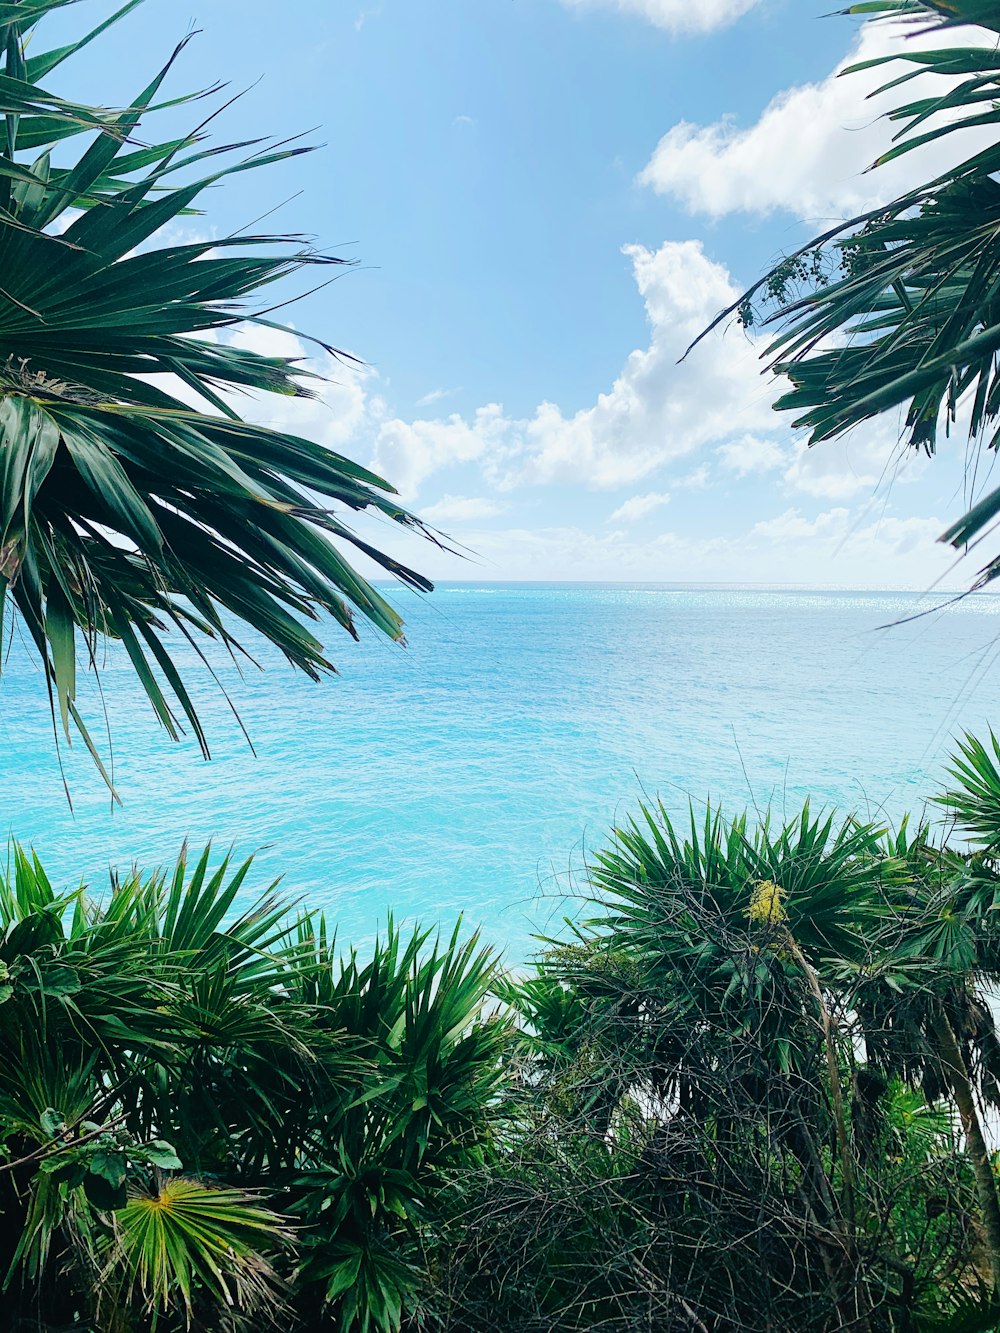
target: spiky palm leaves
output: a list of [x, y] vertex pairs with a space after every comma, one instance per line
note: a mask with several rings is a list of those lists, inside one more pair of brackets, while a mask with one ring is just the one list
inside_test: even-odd
[[[898, 1261], [913, 1236], [935, 1248], [934, 1277], [947, 1304], [969, 1259], [963, 1239], [971, 1194], [954, 1189], [930, 1242], [926, 1217], [912, 1224], [909, 1209], [933, 1176], [939, 1188], [968, 1169], [958, 1164], [946, 1115], [926, 1161], [896, 1156], [892, 1111], [904, 1088], [877, 1068], [856, 1067], [864, 1041], [852, 1001], [890, 906], [910, 882], [901, 847], [887, 847], [878, 828], [804, 811], [792, 821], [725, 819], [715, 810], [680, 827], [659, 804], [622, 823], [591, 866], [595, 912], [574, 943], [551, 949], [540, 974], [512, 997], [531, 1029], [521, 1046], [532, 1063], [522, 1085], [536, 1113], [536, 1138], [521, 1149], [542, 1209], [570, 1233], [553, 1247], [527, 1233], [519, 1263], [573, 1289], [560, 1264], [580, 1264], [579, 1287], [595, 1305], [572, 1312], [566, 1327], [583, 1327], [600, 1312], [609, 1327], [629, 1327], [627, 1275], [643, 1267], [643, 1298], [662, 1320], [727, 1328], [889, 1326], [889, 1310], [917, 1308], [913, 1282], [903, 1291]], [[529, 1187], [513, 1173], [476, 1222], [469, 1249], [488, 1244]], [[504, 1269], [497, 1258], [497, 1285], [519, 1281], [518, 1265]], [[573, 1253], [582, 1236], [594, 1251], [591, 1263]], [[613, 1199], [615, 1225], [607, 1230], [599, 1211]], [[567, 1181], [574, 1203], [554, 1205]]]
[[[835, 437], [871, 418], [905, 404], [907, 443], [932, 455], [942, 424], [954, 425], [961, 405], [969, 411], [969, 436], [979, 446], [995, 450], [1000, 444], [1000, 304], [1000, 183], [1000, 64], [994, 34], [1000, 31], [996, 5], [987, 0], [868, 0], [843, 12], [887, 20], [906, 20], [914, 41], [934, 30], [970, 26], [966, 44], [928, 50], [921, 44], [854, 68], [891, 65], [883, 91], [906, 85], [915, 78], [937, 77], [941, 84], [897, 105], [887, 116], [900, 127], [878, 166], [929, 143], [954, 139], [955, 167], [888, 203], [842, 223], [812, 240], [766, 275], [719, 319], [739, 310], [744, 322], [756, 322], [755, 300], [760, 292], [776, 305], [765, 324], [779, 327], [768, 349], [769, 369], [792, 383], [776, 407], [796, 414], [794, 424], [808, 432], [810, 445]], [[1000, 509], [1000, 490], [994, 488], [948, 529], [941, 539], [961, 550], [988, 536]], [[978, 587], [1000, 575], [1000, 557], [982, 567]], [[969, 153], [965, 130], [990, 137], [986, 146]]]
[[308, 1329], [334, 1322], [389, 1333], [420, 1287], [422, 1235], [447, 1203], [449, 1174], [483, 1151], [507, 1028], [484, 1005], [494, 966], [475, 941], [435, 944], [422, 932], [405, 942], [392, 927], [363, 963], [355, 953], [342, 958], [321, 919], [290, 923], [270, 894], [240, 913], [238, 899], [249, 868], [180, 860], [170, 875], [123, 878], [102, 901], [54, 892], [38, 863], [16, 850], [11, 874], [0, 879], [0, 1324], [29, 1310], [62, 1327], [74, 1311], [87, 1311], [103, 1329], [156, 1312], [163, 1332], [186, 1325], [219, 1329], [223, 1317], [258, 1329], [279, 1308]]
[[[62, 62], [142, 0], [132, 0], [84, 40], [50, 52], [25, 51], [40, 19], [75, 0], [25, 0], [0, 6], [0, 273], [0, 593], [12, 603], [44, 665], [53, 707], [67, 733], [74, 724], [97, 757], [76, 703], [77, 659], [93, 670], [102, 638], [120, 639], [159, 721], [174, 736], [183, 717], [207, 751], [196, 707], [170, 647], [168, 631], [196, 645], [209, 635], [238, 650], [245, 631], [276, 644], [294, 666], [313, 676], [332, 668], [322, 644], [303, 624], [327, 613], [353, 634], [356, 612], [397, 640], [402, 622], [382, 596], [352, 568], [340, 547], [350, 544], [414, 587], [428, 582], [355, 534], [345, 516], [365, 508], [403, 525], [416, 525], [383, 480], [309, 439], [243, 421], [237, 406], [245, 394], [309, 395], [310, 374], [288, 359], [257, 354], [235, 345], [229, 334], [244, 320], [276, 328], [262, 308], [263, 294], [278, 280], [308, 267], [336, 264], [292, 236], [236, 235], [217, 240], [167, 244], [158, 233], [193, 208], [204, 190], [228, 176], [306, 151], [299, 146], [250, 144], [204, 146], [202, 130], [153, 146], [138, 137], [140, 120], [153, 109], [172, 59], [124, 111], [97, 110], [64, 102], [43, 88]], [[91, 141], [71, 166], [58, 165], [80, 135]], [[205, 174], [206, 164], [226, 152], [237, 158]]]

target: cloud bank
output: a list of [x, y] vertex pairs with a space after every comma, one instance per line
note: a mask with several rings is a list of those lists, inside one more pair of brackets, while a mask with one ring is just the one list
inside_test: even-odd
[[[899, 67], [880, 67], [841, 77], [849, 64], [895, 54], [909, 41], [898, 24], [866, 24], [846, 58], [821, 82], [794, 87], [776, 95], [754, 124], [744, 129], [727, 117], [704, 127], [681, 121], [663, 136], [637, 180], [694, 213], [716, 218], [735, 213], [768, 214], [783, 210], [820, 225], [828, 219], [852, 216], [888, 201], [920, 180], [930, 179], [956, 161], [955, 140], [919, 149], [869, 173], [867, 169], [889, 147], [893, 128], [880, 116], [899, 102], [944, 92], [948, 83], [939, 76], [924, 76], [890, 93], [875, 95], [875, 90], [899, 73]], [[969, 43], [968, 30], [934, 35], [934, 47]], [[963, 131], [962, 145], [969, 154], [989, 141], [983, 131]]]
[[568, 8], [580, 10], [603, 8], [642, 18], [659, 27], [674, 33], [706, 33], [733, 23], [758, 4], [760, 0], [561, 0]]

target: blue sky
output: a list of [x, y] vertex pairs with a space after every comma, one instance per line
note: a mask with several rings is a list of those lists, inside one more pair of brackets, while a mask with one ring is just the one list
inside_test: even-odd
[[[314, 129], [323, 151], [232, 182], [210, 196], [206, 216], [189, 225], [201, 234], [222, 235], [287, 200], [268, 225], [314, 234], [323, 247], [359, 262], [336, 283], [297, 306], [290, 318], [365, 359], [363, 374], [317, 362], [334, 380], [315, 406], [261, 404], [257, 418], [309, 431], [385, 474], [412, 506], [473, 553], [465, 561], [384, 531], [378, 536], [433, 577], [745, 581], [925, 587], [948, 574], [949, 559], [934, 539], [963, 502], [963, 450], [957, 443], [930, 467], [899, 461], [895, 422], [807, 455], [769, 406], [777, 391], [758, 376], [757, 349], [736, 329], [715, 338], [681, 368], [675, 362], [687, 341], [732, 293], [816, 226], [895, 192], [925, 160], [862, 176], [888, 136], [865, 97], [875, 76], [833, 77], [846, 58], [892, 50], [898, 35], [829, 16], [826, 0], [299, 0], [152, 0], [64, 71], [60, 93], [126, 102], [179, 36], [199, 28], [176, 73], [176, 89], [224, 80], [248, 93], [220, 122], [227, 138]], [[107, 8], [91, 0], [48, 24], [50, 39], [82, 26]], [[300, 346], [256, 333], [242, 335], [252, 346], [297, 352]]]

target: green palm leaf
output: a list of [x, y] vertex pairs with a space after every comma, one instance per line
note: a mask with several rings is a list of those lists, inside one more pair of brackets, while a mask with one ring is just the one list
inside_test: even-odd
[[116, 1217], [116, 1258], [153, 1313], [163, 1313], [180, 1307], [190, 1326], [198, 1295], [205, 1293], [219, 1309], [233, 1308], [269, 1322], [281, 1305], [278, 1281], [265, 1253], [289, 1242], [291, 1232], [279, 1217], [242, 1190], [210, 1186], [191, 1179], [175, 1178], [166, 1181], [157, 1194], [135, 1193]]
[[[139, 146], [134, 133], [158, 96], [173, 56], [124, 111], [93, 110], [60, 100], [35, 84], [138, 3], [132, 0], [75, 45], [25, 57], [24, 38], [41, 17], [71, 0], [25, 0], [0, 7], [0, 113], [6, 120], [6, 150], [0, 152], [0, 549], [0, 592], [42, 661], [53, 707], [67, 738], [74, 726], [97, 757], [76, 704], [78, 658], [94, 671], [101, 639], [120, 640], [158, 720], [173, 738], [186, 722], [207, 756], [209, 745], [171, 644], [212, 638], [241, 653], [260, 636], [277, 646], [293, 666], [316, 678], [334, 668], [321, 641], [306, 625], [328, 615], [355, 637], [358, 615], [395, 640], [403, 638], [400, 618], [378, 591], [353, 569], [343, 550], [355, 548], [412, 587], [430, 589], [428, 581], [359, 537], [349, 523], [351, 513], [367, 510], [404, 526], [420, 528], [384, 480], [311, 440], [244, 422], [233, 403], [239, 393], [310, 397], [316, 377], [286, 358], [257, 355], [226, 340], [243, 321], [278, 328], [262, 308], [262, 291], [291, 274], [338, 264], [292, 236], [244, 235], [182, 245], [157, 243], [160, 229], [194, 209], [203, 190], [228, 176], [308, 151], [298, 144], [233, 145], [226, 165], [197, 173], [228, 146], [202, 146], [201, 130], [159, 145]], [[92, 141], [73, 166], [53, 168], [49, 150], [70, 136], [89, 131]]]
[[[969, 45], [927, 50], [921, 46], [857, 65], [855, 69], [889, 66], [881, 93], [935, 75], [941, 82], [931, 95], [902, 101], [886, 115], [898, 127], [891, 148], [874, 167], [931, 142], [954, 142], [955, 167], [885, 205], [838, 224], [777, 265], [712, 324], [737, 311], [746, 325], [759, 322], [758, 298], [763, 295], [765, 325], [778, 328], [769, 349], [768, 368], [792, 385], [775, 406], [794, 415], [794, 425], [806, 431], [811, 445], [836, 437], [883, 412], [905, 406], [908, 445], [933, 455], [941, 432], [955, 426], [961, 406], [970, 412], [969, 436], [977, 447], [1000, 448], [1000, 60], [994, 39], [984, 43], [984, 31], [1000, 32], [994, 0], [869, 0], [841, 12], [878, 19], [907, 20], [915, 37], [945, 28], [968, 27]], [[941, 539], [961, 550], [977, 543], [989, 532], [1000, 509], [1000, 491], [993, 490], [946, 530]], [[963, 130], [990, 131], [989, 146], [963, 158]], [[1000, 559], [992, 559], [981, 569], [977, 587], [1000, 575]]]

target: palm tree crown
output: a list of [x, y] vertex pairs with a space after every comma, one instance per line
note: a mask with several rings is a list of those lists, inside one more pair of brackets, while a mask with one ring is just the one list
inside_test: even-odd
[[[126, 109], [111, 112], [71, 104], [44, 87], [61, 63], [142, 1], [131, 0], [80, 42], [31, 55], [26, 43], [40, 19], [76, 0], [21, 0], [0, 5], [0, 112], [6, 125], [0, 149], [0, 597], [10, 601], [43, 665], [53, 709], [68, 737], [72, 723], [98, 758], [76, 703], [77, 657], [93, 670], [102, 638], [120, 639], [159, 721], [174, 737], [184, 716], [207, 754], [207, 743], [196, 708], [168, 645], [168, 630], [198, 647], [207, 635], [238, 651], [246, 629], [278, 646], [292, 664], [314, 677], [333, 668], [321, 643], [303, 623], [327, 613], [354, 635], [357, 612], [394, 640], [403, 637], [399, 615], [341, 553], [348, 543], [415, 588], [431, 584], [354, 533], [343, 516], [367, 508], [403, 525], [421, 527], [399, 504], [390, 485], [360, 466], [304, 437], [247, 423], [233, 405], [236, 395], [259, 392], [309, 397], [315, 376], [288, 358], [259, 355], [227, 339], [242, 321], [275, 328], [259, 297], [278, 280], [305, 269], [339, 264], [294, 236], [236, 234], [219, 240], [166, 243], [161, 229], [191, 211], [203, 190], [227, 176], [308, 151], [299, 144], [204, 145], [203, 126], [178, 139], [151, 145], [136, 137], [141, 118], [152, 111], [177, 52]], [[67, 142], [83, 135], [91, 142], [71, 165], [61, 166]], [[227, 152], [226, 164], [207, 171], [207, 163]]]
[[[736, 313], [745, 327], [762, 323], [776, 331], [766, 354], [768, 369], [788, 382], [775, 407], [795, 413], [794, 424], [807, 432], [810, 445], [834, 438], [887, 411], [905, 409], [905, 442], [933, 455], [941, 432], [960, 422], [977, 448], [1000, 446], [1000, 312], [997, 302], [1000, 279], [1000, 100], [1000, 60], [996, 45], [1000, 16], [994, 0], [865, 0], [840, 12], [901, 25], [916, 45], [853, 67], [844, 73], [888, 65], [881, 93], [930, 77], [930, 95], [904, 97], [887, 115], [897, 128], [890, 149], [872, 165], [877, 167], [934, 141], [954, 143], [956, 163], [950, 170], [813, 238], [770, 270], [709, 327]], [[941, 539], [961, 550], [987, 536], [1000, 509], [1000, 489], [992, 489], [946, 530]], [[965, 28], [968, 40], [933, 50], [916, 43], [931, 31]], [[999, 556], [980, 569], [979, 587], [1000, 575]], [[969, 153], [968, 129], [991, 138], [984, 149], [978, 137]]]

